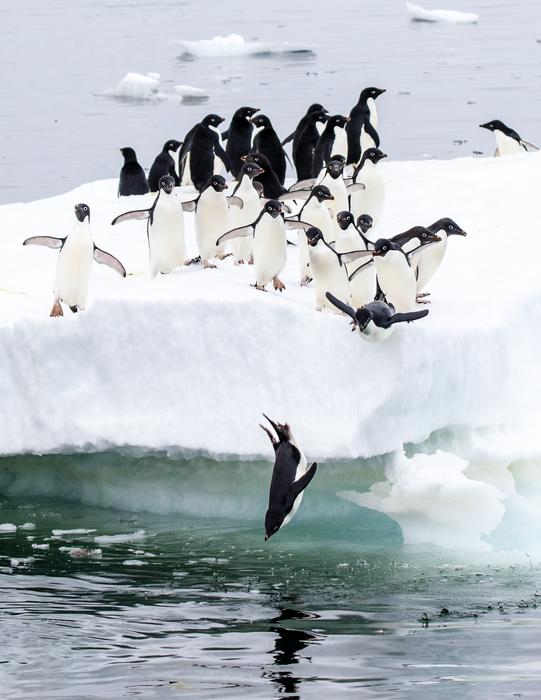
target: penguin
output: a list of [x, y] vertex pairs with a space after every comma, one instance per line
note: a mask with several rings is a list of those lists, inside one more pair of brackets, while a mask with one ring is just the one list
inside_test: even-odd
[[373, 87], [362, 89], [357, 103], [352, 109], [350, 113], [350, 119], [346, 127], [348, 145], [347, 164], [356, 164], [360, 161], [362, 153], [366, 148], [373, 147], [379, 148], [380, 140], [377, 132], [378, 120], [375, 100], [386, 90]]
[[341, 263], [340, 256], [325, 240], [321, 230], [315, 227], [307, 227], [305, 231], [308, 247], [311, 274], [314, 283], [316, 310], [320, 311], [325, 308], [333, 310], [325, 295], [328, 290], [340, 298], [350, 300], [349, 284], [345, 266]]
[[276, 423], [263, 414], [274, 430], [276, 436], [266, 427], [261, 425], [262, 429], [266, 432], [272, 444], [275, 454], [275, 458], [269, 493], [269, 502], [265, 517], [265, 542], [277, 532], [291, 521], [298, 509], [302, 500], [304, 491], [314, 477], [318, 467], [315, 462], [309, 467], [305, 456], [296, 443], [293, 436], [289, 425]]
[[232, 175], [237, 178], [243, 164], [242, 157], [250, 152], [253, 128], [254, 128], [250, 118], [259, 111], [259, 108], [247, 107], [242, 107], [237, 109], [233, 116], [227, 131], [222, 134], [222, 139], [227, 139], [225, 151], [229, 158]]
[[132, 211], [121, 214], [113, 219], [112, 226], [131, 219], [147, 220], [147, 237], [149, 248], [149, 256], [150, 275], [153, 279], [158, 273], [167, 274], [177, 267], [186, 263], [186, 255], [184, 235], [184, 223], [183, 208], [192, 209], [192, 202], [181, 203], [174, 192], [175, 182], [174, 178], [167, 174], [160, 179], [158, 195], [149, 209]]
[[217, 235], [228, 229], [229, 206], [236, 206], [242, 209], [245, 203], [237, 196], [226, 197], [225, 192], [228, 188], [225, 179], [222, 175], [212, 175], [196, 199], [182, 204], [183, 211], [195, 211], [195, 223], [196, 241], [200, 258], [204, 269], [215, 269], [216, 265], [208, 261], [213, 258], [223, 259], [228, 256], [224, 247], [217, 247], [215, 243]]
[[301, 133], [295, 138], [292, 151], [293, 161], [297, 175], [297, 180], [301, 181], [312, 177], [317, 174], [313, 172], [313, 160], [315, 148], [319, 138], [320, 134], [317, 127], [327, 122], [327, 115], [325, 111], [313, 111], [305, 119], [305, 126]]
[[314, 152], [312, 167], [312, 172], [315, 177], [333, 156], [339, 155], [347, 158], [347, 138], [345, 128], [348, 121], [347, 117], [340, 115], [334, 115], [327, 118], [326, 126], [317, 142]]
[[[261, 210], [261, 202], [259, 193], [254, 184], [254, 180], [263, 173], [263, 168], [255, 162], [245, 162], [239, 174], [239, 180], [233, 194], [242, 200], [243, 208], [231, 210], [228, 221], [228, 228], [236, 228], [251, 224], [257, 217]], [[235, 266], [252, 261], [253, 247], [253, 239], [247, 236], [233, 238], [228, 247], [233, 254]]]
[[162, 176], [169, 175], [173, 177], [175, 181], [175, 186], [180, 186], [180, 180], [176, 171], [175, 162], [170, 152], [177, 152], [182, 144], [176, 140], [169, 140], [164, 144], [161, 152], [156, 157], [150, 169], [148, 177], [148, 181], [151, 193], [159, 191], [159, 183]]
[[280, 140], [275, 131], [269, 118], [263, 114], [254, 115], [251, 120], [255, 127], [252, 139], [252, 151], [261, 153], [267, 157], [273, 170], [282, 186], [284, 184], [286, 172], [286, 155]]
[[521, 139], [518, 133], [499, 120], [493, 120], [479, 126], [493, 132], [496, 140], [497, 147], [494, 156], [501, 156], [510, 155], [527, 151], [535, 151], [539, 150], [537, 147]]
[[438, 235], [442, 240], [420, 251], [416, 261], [417, 277], [417, 294], [421, 294], [438, 269], [445, 254], [449, 236], [456, 235], [465, 237], [468, 234], [450, 218], [442, 218], [427, 227], [428, 231]]
[[275, 200], [267, 200], [257, 218], [250, 224], [233, 229], [220, 236], [216, 244], [218, 246], [224, 242], [239, 237], [253, 237], [253, 252], [255, 275], [256, 280], [253, 286], [260, 291], [266, 291], [265, 287], [272, 281], [275, 290], [282, 292], [286, 287], [278, 276], [284, 268], [286, 263], [286, 248], [287, 242], [281, 202]]
[[[310, 195], [295, 218], [286, 220], [286, 228], [298, 228], [303, 232], [298, 234], [298, 249], [301, 286], [307, 285], [311, 281], [308, 245], [303, 224], [307, 224], [320, 230], [325, 241], [330, 242], [334, 239], [334, 230], [331, 215], [325, 203], [334, 199], [328, 187], [321, 185], [317, 185], [312, 188]], [[288, 197], [296, 194], [289, 193]]]
[[47, 236], [37, 236], [26, 239], [22, 245], [40, 245], [59, 250], [54, 288], [54, 303], [50, 313], [51, 317], [63, 316], [62, 302], [66, 303], [73, 313], [85, 309], [86, 305], [90, 273], [92, 260], [110, 267], [122, 276], [126, 278], [126, 271], [123, 265], [116, 257], [97, 247], [93, 241], [90, 225], [90, 209], [87, 204], [82, 203], [75, 205], [76, 220], [71, 232], [65, 238], [59, 238]]
[[313, 103], [308, 108], [304, 116], [300, 119], [294, 132], [293, 132], [282, 141], [282, 146], [284, 146], [291, 141], [293, 141], [292, 150], [294, 151], [298, 140], [309, 120], [310, 115], [314, 112], [323, 112], [328, 115], [328, 111], [320, 103]]
[[[356, 226], [353, 215], [349, 212], [343, 211], [338, 213], [337, 220], [339, 231], [336, 237], [335, 250], [339, 253], [347, 253], [351, 251], [368, 250], [366, 239]], [[350, 282], [350, 294], [352, 303], [357, 308], [373, 301], [376, 295], [377, 289], [376, 271], [374, 265], [363, 265], [361, 270]], [[345, 265], [348, 276], [355, 269], [354, 265]]]
[[[197, 190], [201, 190], [214, 172], [214, 161], [216, 156], [222, 161], [227, 171], [230, 171], [230, 161], [221, 144], [221, 137], [218, 127], [225, 119], [215, 114], [209, 114], [187, 134], [179, 155], [179, 162], [185, 169], [189, 164], [190, 178]], [[187, 178], [183, 176], [183, 183]]]
[[262, 172], [253, 179], [254, 185], [257, 189], [258, 183], [261, 187], [261, 193], [265, 198], [272, 199], [277, 199], [288, 191], [279, 181], [276, 175], [272, 169], [269, 161], [267, 157], [261, 153], [256, 152], [252, 152], [242, 157], [242, 161], [248, 163], [256, 163], [262, 168]]
[[327, 292], [326, 297], [334, 306], [352, 318], [353, 330], [357, 329], [363, 339], [373, 343], [385, 340], [391, 335], [396, 323], [415, 321], [428, 315], [428, 309], [405, 313], [396, 313], [393, 305], [382, 301], [373, 301], [355, 309], [342, 301], [331, 293]]
[[385, 182], [379, 170], [376, 166], [383, 159], [388, 156], [377, 148], [370, 147], [364, 150], [359, 164], [354, 171], [352, 179], [353, 182], [362, 182], [364, 189], [351, 194], [350, 205], [351, 212], [357, 217], [363, 214], [368, 214], [372, 217], [373, 223], [376, 227], [379, 222], [383, 209], [385, 197]]
[[370, 249], [370, 243], [373, 247], [373, 242], [366, 238], [366, 234], [369, 232], [373, 225], [373, 221], [371, 216], [367, 214], [363, 214], [358, 217], [357, 222], [357, 227], [368, 249]]
[[143, 169], [137, 160], [136, 154], [133, 148], [129, 147], [119, 149], [125, 160], [120, 172], [117, 196], [143, 195], [149, 192], [149, 186]]

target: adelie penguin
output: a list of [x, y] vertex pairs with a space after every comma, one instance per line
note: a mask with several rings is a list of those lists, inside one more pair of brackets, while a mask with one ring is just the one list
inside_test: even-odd
[[440, 242], [435, 243], [419, 251], [416, 261], [417, 293], [419, 296], [423, 296], [423, 291], [440, 266], [446, 251], [449, 236], [454, 235], [465, 237], [467, 234], [456, 222], [449, 218], [445, 217], [436, 221], [426, 228], [431, 232], [437, 235], [441, 238]]
[[380, 149], [371, 147], [364, 150], [359, 164], [353, 174], [352, 181], [355, 183], [360, 182], [364, 185], [364, 189], [351, 193], [350, 202], [350, 211], [357, 217], [363, 214], [367, 214], [371, 216], [376, 227], [382, 215], [385, 198], [385, 183], [377, 164], [383, 159], [387, 157]]
[[268, 116], [262, 114], [258, 114], [251, 119], [254, 129], [252, 140], [252, 150], [264, 154], [269, 161], [272, 169], [282, 186], [284, 184], [286, 172], [286, 155], [279, 138], [276, 133]]
[[373, 301], [355, 309], [327, 291], [326, 297], [336, 308], [351, 317], [353, 329], [358, 331], [363, 339], [372, 342], [378, 342], [387, 339], [392, 333], [395, 324], [405, 322], [409, 323], [424, 317], [429, 313], [427, 309], [405, 313], [396, 313], [393, 305], [382, 301]]
[[243, 164], [242, 157], [250, 152], [252, 140], [252, 135], [254, 127], [250, 118], [260, 110], [258, 108], [248, 107], [242, 107], [237, 109], [232, 118], [231, 122], [227, 131], [222, 134], [222, 139], [227, 139], [225, 150], [229, 158], [231, 171], [232, 175], [237, 178], [241, 169]]
[[90, 225], [90, 207], [86, 204], [82, 203], [75, 205], [75, 213], [76, 221], [70, 234], [63, 238], [59, 238], [47, 236], [37, 236], [26, 239], [22, 245], [39, 245], [59, 250], [54, 289], [54, 302], [50, 315], [54, 317], [63, 316], [62, 302], [68, 304], [72, 312], [85, 309], [92, 261], [109, 266], [124, 278], [127, 271], [117, 258], [97, 247], [93, 241]]
[[150, 169], [148, 177], [148, 181], [151, 192], [158, 192], [160, 179], [165, 175], [169, 175], [173, 177], [175, 182], [175, 186], [180, 186], [180, 180], [176, 171], [175, 160], [170, 153], [176, 153], [182, 144], [176, 140], [168, 140], [163, 146], [162, 150], [156, 157]]
[[313, 103], [308, 108], [304, 116], [300, 119], [294, 132], [293, 132], [281, 142], [283, 146], [293, 140], [292, 153], [295, 149], [295, 147], [302, 132], [310, 120], [310, 115], [315, 112], [322, 112], [328, 115], [328, 111], [320, 103]]
[[[215, 155], [222, 161], [227, 171], [231, 170], [229, 158], [222, 146], [219, 127], [225, 119], [215, 114], [209, 114], [198, 124], [189, 131], [179, 153], [179, 167], [185, 168], [189, 166], [191, 183], [200, 191], [214, 172]], [[183, 182], [187, 179], [183, 175]]]
[[268, 200], [263, 206], [257, 219], [250, 224], [236, 228], [224, 234], [217, 240], [216, 245], [221, 245], [226, 241], [241, 237], [253, 237], [253, 251], [255, 278], [254, 288], [264, 292], [267, 285], [272, 281], [275, 290], [282, 292], [286, 287], [278, 276], [285, 267], [287, 257], [286, 250], [287, 241], [282, 213], [282, 204], [276, 200]]
[[250, 163], [255, 163], [262, 168], [262, 172], [254, 178], [253, 182], [256, 188], [260, 186], [260, 194], [268, 199], [277, 199], [288, 191], [280, 182], [274, 172], [268, 159], [264, 154], [257, 152], [251, 152], [242, 158], [243, 162]]
[[537, 147], [523, 140], [518, 133], [499, 120], [493, 120], [479, 126], [493, 132], [496, 140], [497, 147], [494, 156], [500, 156], [511, 155], [528, 151], [535, 151], [539, 150]]
[[316, 111], [309, 114], [305, 119], [305, 125], [302, 131], [294, 141], [292, 153], [298, 181], [310, 178], [314, 175], [313, 170], [313, 161], [315, 149], [320, 136], [318, 128], [326, 123], [327, 119], [327, 115], [325, 111]]
[[143, 169], [137, 160], [136, 154], [133, 148], [129, 147], [119, 149], [124, 158], [124, 164], [121, 169], [120, 173], [118, 191], [118, 196], [144, 195], [149, 192], [149, 187], [146, 176]]
[[[350, 289], [351, 301], [355, 307], [360, 307], [374, 300], [377, 290], [377, 283], [375, 266], [362, 264], [362, 267], [354, 277], [350, 276], [355, 269], [355, 264], [346, 265], [346, 270], [350, 279]], [[337, 217], [338, 231], [335, 244], [336, 251], [341, 254], [347, 253], [351, 251], [368, 250], [368, 241], [356, 225], [352, 212], [343, 211], [338, 213]]]
[[315, 294], [315, 304], [316, 310], [320, 311], [325, 308], [333, 311], [333, 306], [329, 302], [325, 295], [328, 291], [342, 299], [350, 300], [349, 284], [345, 266], [341, 263], [339, 254], [326, 242], [320, 229], [313, 227], [308, 227], [305, 231], [308, 247], [310, 266], [310, 273], [313, 279]]
[[283, 527], [288, 524], [297, 512], [302, 500], [304, 492], [316, 474], [317, 465], [314, 461], [309, 467], [305, 456], [296, 443], [289, 425], [277, 423], [264, 415], [265, 419], [269, 422], [275, 433], [261, 424], [262, 429], [266, 432], [273, 446], [275, 458], [269, 492], [268, 508], [265, 515], [265, 542]]
[[192, 202], [184, 203], [179, 201], [174, 190], [175, 182], [173, 176], [167, 175], [160, 179], [158, 195], [149, 209], [130, 211], [119, 215], [112, 221], [112, 225], [131, 220], [147, 220], [147, 237], [149, 248], [149, 257], [150, 275], [153, 279], [158, 273], [167, 274], [177, 267], [186, 263], [186, 253], [184, 235], [184, 225], [183, 206], [188, 210], [192, 210]]
[[348, 151], [347, 146], [347, 136], [345, 131], [345, 127], [348, 121], [347, 117], [340, 115], [329, 116], [326, 122], [325, 128], [318, 140], [314, 152], [312, 167], [312, 175], [317, 178], [323, 167], [335, 156], [342, 156], [345, 160]]
[[357, 104], [351, 109], [349, 122], [346, 127], [348, 147], [347, 160], [347, 164], [355, 164], [359, 162], [362, 154], [367, 148], [374, 147], [379, 148], [380, 140], [377, 132], [378, 120], [375, 101], [386, 90], [373, 87], [362, 89]]
[[[257, 217], [261, 210], [261, 202], [258, 190], [255, 185], [255, 179], [263, 173], [263, 168], [255, 162], [246, 162], [241, 169], [237, 185], [232, 194], [244, 202], [242, 208], [231, 209], [227, 223], [228, 230], [251, 224]], [[233, 255], [235, 265], [253, 262], [253, 241], [251, 237], [237, 237], [231, 240], [229, 247]]]

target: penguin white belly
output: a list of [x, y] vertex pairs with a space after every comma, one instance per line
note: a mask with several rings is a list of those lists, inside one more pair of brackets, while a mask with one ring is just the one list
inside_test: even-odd
[[207, 260], [223, 253], [224, 246], [216, 247], [216, 241], [222, 234], [226, 232], [228, 224], [228, 207], [226, 198], [223, 193], [217, 193], [212, 187], [208, 187], [203, 193], [200, 198], [195, 215], [195, 222], [196, 240], [199, 253], [203, 260]]
[[388, 339], [394, 330], [394, 326], [391, 326], [387, 329], [379, 327], [371, 320], [368, 324], [366, 328], [361, 332], [361, 336], [365, 341], [372, 342], [380, 342]]
[[[184, 160], [184, 167], [182, 172], [181, 183], [182, 186], [189, 186], [193, 185], [193, 182], [191, 176], [190, 160], [191, 156], [189, 151]], [[181, 167], [179, 163], [178, 167], [179, 173], [181, 168]]]
[[[229, 219], [228, 230], [251, 224], [256, 220], [261, 210], [261, 201], [249, 178], [245, 175], [240, 187], [236, 191], [235, 195], [241, 198], [244, 204], [242, 209], [233, 206], [229, 210]], [[233, 239], [229, 242], [229, 250], [233, 255], [234, 261], [238, 262], [242, 260], [247, 262], [251, 259], [253, 252], [253, 237], [249, 236], [247, 237], [240, 237]], [[244, 181], [245, 179], [249, 180], [245, 185]]]
[[281, 215], [274, 219], [265, 213], [256, 228], [253, 243], [254, 265], [257, 286], [265, 286], [281, 273], [286, 263], [286, 234]]
[[375, 148], [375, 142], [373, 138], [366, 132], [363, 125], [361, 129], [360, 139], [361, 149], [361, 155], [366, 150], [371, 148]]
[[393, 304], [397, 312], [409, 312], [414, 310], [416, 301], [416, 281], [414, 271], [409, 265], [403, 253], [397, 250], [391, 250], [384, 256], [376, 256], [374, 259], [378, 278], [380, 286], [386, 297], [388, 303]]
[[334, 199], [332, 200], [328, 200], [326, 205], [330, 212], [331, 212], [333, 224], [333, 236], [332, 240], [336, 239], [338, 226], [336, 223], [336, 215], [341, 211], [349, 211], [348, 196], [346, 187], [342, 177], [335, 179], [327, 175], [321, 182], [321, 184], [327, 186]]
[[[317, 228], [321, 231], [325, 241], [330, 243], [334, 238], [334, 231], [328, 208], [313, 197], [306, 205], [302, 211], [301, 220], [310, 225]], [[304, 231], [300, 229], [298, 235], [299, 268], [302, 280], [303, 276], [309, 273], [309, 248]]]
[[88, 232], [77, 228], [68, 236], [58, 256], [54, 292], [55, 298], [60, 299], [70, 306], [77, 306], [81, 309], [85, 309], [86, 303], [90, 273], [93, 257], [93, 242]]
[[339, 264], [338, 259], [335, 254], [320, 242], [315, 246], [309, 246], [309, 254], [311, 271], [313, 276], [316, 301], [316, 308], [319, 310], [326, 308], [332, 311], [336, 312], [336, 308], [326, 298], [325, 293], [329, 292], [344, 302], [349, 303], [350, 297], [347, 275], [345, 268]]
[[[291, 510], [285, 517], [281, 527], [283, 527], [289, 523], [292, 519], [298, 510], [302, 501], [304, 490], [297, 496], [294, 502]], [[307, 469], [307, 461], [303, 453], [299, 449], [300, 455], [300, 459], [299, 464], [296, 471], [295, 480], [296, 481], [303, 476]]]
[[369, 109], [370, 115], [369, 119], [375, 130], [377, 130], [378, 126], [378, 116], [377, 111], [376, 104], [375, 100], [370, 96], [367, 101], [367, 105]]
[[525, 150], [519, 142], [511, 138], [499, 130], [495, 130], [494, 133], [496, 140], [500, 156], [509, 155], [525, 152]]
[[441, 230], [438, 234], [442, 239], [441, 241], [427, 246], [426, 250], [419, 251], [416, 267], [417, 275], [417, 282], [416, 286], [417, 292], [422, 291], [435, 274], [441, 263], [446, 251], [447, 243], [447, 234]]
[[[225, 174], [226, 172], [225, 166], [223, 162], [219, 157], [215, 155], [214, 158], [213, 174]], [[218, 136], [218, 140], [221, 147], [223, 148], [224, 146], [222, 138], [221, 133], [218, 129], [214, 129], [214, 127], [210, 127], [215, 130]]]
[[306, 277], [310, 277], [310, 268], [308, 246], [304, 230], [300, 229], [298, 231], [297, 243], [298, 253], [298, 260], [300, 279], [302, 284]]
[[[352, 305], [356, 308], [363, 306], [373, 301], [376, 295], [377, 289], [377, 282], [376, 269], [374, 264], [368, 264], [363, 267], [363, 270], [354, 277], [350, 282], [350, 290]], [[355, 269], [353, 265], [349, 265], [351, 272]], [[361, 259], [358, 266], [363, 263]]]
[[150, 273], [153, 278], [159, 273], [167, 274], [186, 261], [186, 255], [184, 233], [184, 219], [181, 205], [174, 194], [165, 197], [163, 191], [153, 213], [153, 223], [148, 228], [149, 240]]
[[338, 155], [347, 158], [347, 152], [348, 148], [347, 141], [347, 134], [344, 128], [338, 126], [334, 128], [334, 136], [335, 136], [332, 148], [331, 156], [335, 156]]
[[368, 163], [366, 164], [357, 180], [365, 185], [365, 189], [353, 192], [351, 195], [351, 211], [356, 219], [363, 214], [367, 214], [371, 216], [373, 220], [373, 226], [375, 227], [381, 218], [385, 197], [385, 184], [381, 175], [373, 165], [367, 170], [366, 176], [364, 171]]

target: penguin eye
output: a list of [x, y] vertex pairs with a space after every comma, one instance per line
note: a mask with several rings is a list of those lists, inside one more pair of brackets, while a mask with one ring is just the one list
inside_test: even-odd
[[422, 235], [421, 233], [422, 237], [426, 237], [426, 233], [422, 233]]
[[382, 250], [386, 251], [387, 250], [387, 246], [383, 246]]
[[84, 209], [84, 211], [88, 211], [88, 207], [86, 206], [82, 209]]
[[450, 224], [449, 226], [449, 230], [453, 230], [454, 229], [453, 225]]
[[272, 206], [267, 206], [267, 210], [270, 211], [272, 211], [273, 207], [272, 209]]

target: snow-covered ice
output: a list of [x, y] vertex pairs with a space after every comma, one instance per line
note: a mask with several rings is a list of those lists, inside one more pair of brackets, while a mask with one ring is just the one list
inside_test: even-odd
[[238, 57], [286, 53], [311, 53], [315, 51], [315, 46], [308, 44], [294, 44], [286, 42], [276, 42], [246, 41], [243, 36], [236, 34], [232, 34], [225, 36], [216, 36], [211, 39], [195, 41], [179, 40], [174, 42], [183, 48], [182, 54], [200, 58], [209, 57]]
[[158, 98], [162, 95], [159, 90], [160, 86], [160, 75], [156, 73], [152, 73], [142, 74], [134, 72], [129, 72], [124, 77], [115, 87], [104, 91], [101, 95], [128, 99], [145, 100]]
[[406, 6], [411, 16], [414, 20], [430, 22], [443, 22], [460, 24], [463, 23], [477, 23], [479, 20], [479, 15], [476, 13], [452, 10], [438, 9], [431, 10], [425, 8], [420, 5], [407, 1]]

